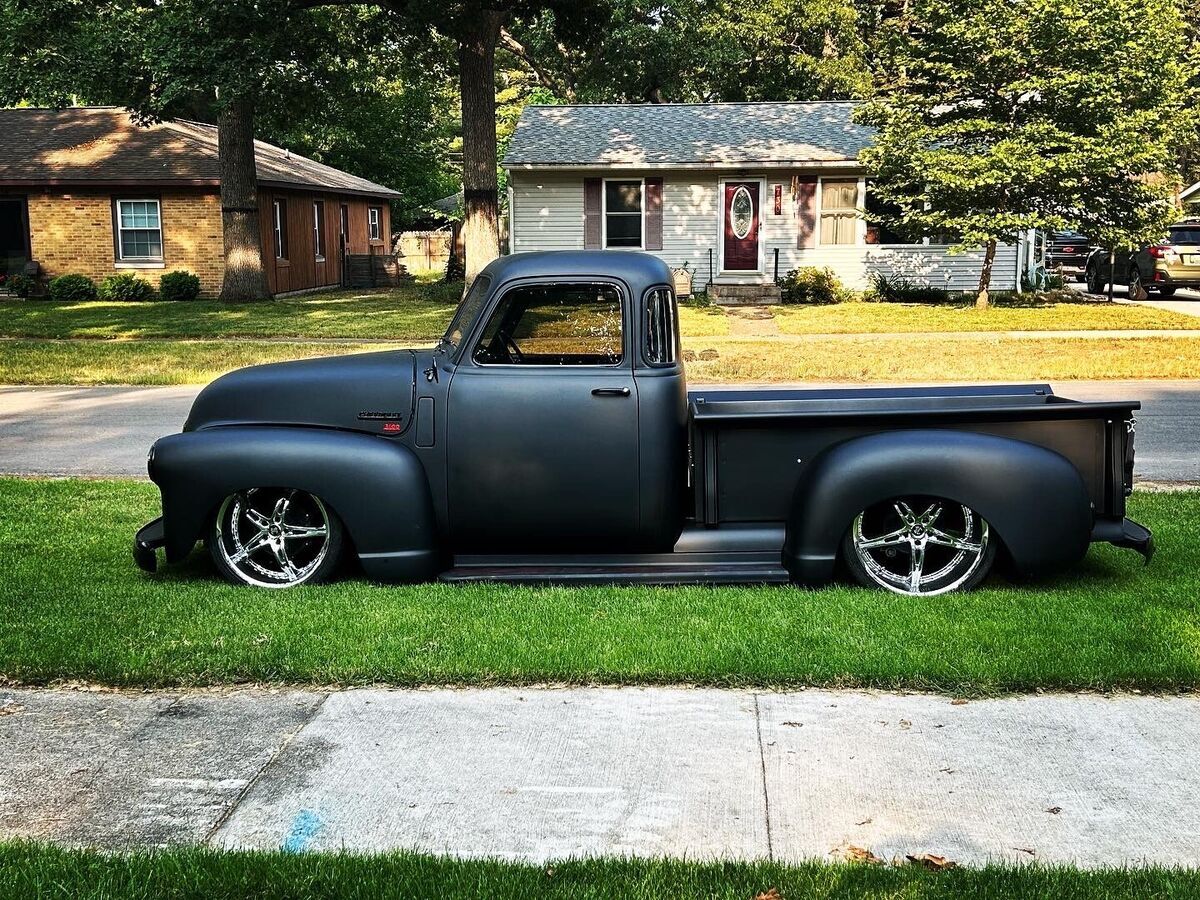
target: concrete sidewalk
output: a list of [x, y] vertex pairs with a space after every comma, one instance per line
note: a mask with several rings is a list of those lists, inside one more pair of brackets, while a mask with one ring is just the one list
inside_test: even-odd
[[885, 858], [930, 851], [971, 865], [993, 860], [1075, 863], [1086, 866], [1150, 863], [1200, 865], [1200, 786], [1193, 755], [1200, 738], [1200, 698], [1056, 695], [957, 702], [940, 696], [814, 690], [791, 693], [652, 688], [532, 689], [476, 690], [228, 691], [192, 693], [142, 693], [0, 690], [0, 839], [23, 837], [110, 848], [191, 843], [236, 847], [372, 851], [397, 848], [538, 861], [570, 855], [622, 854], [781, 859], [836, 858], [855, 845]]

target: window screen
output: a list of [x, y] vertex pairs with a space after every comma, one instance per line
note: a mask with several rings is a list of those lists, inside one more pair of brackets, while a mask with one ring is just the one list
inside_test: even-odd
[[324, 201], [314, 201], [313, 206], [314, 252], [316, 260], [324, 260], [326, 247], [325, 244], [324, 205]]
[[610, 248], [641, 248], [643, 244], [642, 226], [643, 222], [643, 186], [641, 180], [621, 181], [608, 180], [604, 185], [605, 232], [605, 247]]
[[673, 365], [677, 358], [676, 322], [677, 316], [673, 292], [666, 288], [656, 288], [647, 293], [645, 303], [645, 354], [646, 362], [652, 365]]
[[515, 288], [504, 295], [488, 322], [472, 357], [479, 364], [532, 365], [616, 365], [623, 358], [621, 294], [613, 284], [558, 284]]
[[158, 200], [117, 200], [118, 247], [119, 259], [129, 261], [157, 261], [163, 259], [161, 220]]
[[857, 204], [858, 184], [857, 180], [841, 180], [823, 179], [821, 183], [821, 207], [820, 238], [821, 244], [855, 244], [857, 229]]

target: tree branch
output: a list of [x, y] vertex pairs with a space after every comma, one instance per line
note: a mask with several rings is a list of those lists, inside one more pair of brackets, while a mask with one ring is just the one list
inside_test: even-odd
[[501, 28], [500, 35], [500, 43], [503, 47], [528, 66], [544, 85], [561, 94], [563, 98], [569, 102], [574, 103], [577, 98], [576, 92], [572, 84], [561, 78], [556, 77], [536, 60], [532, 53], [505, 28]]

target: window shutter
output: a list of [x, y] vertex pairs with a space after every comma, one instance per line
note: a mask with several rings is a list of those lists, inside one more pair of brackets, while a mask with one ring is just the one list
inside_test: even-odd
[[602, 178], [584, 178], [584, 249], [600, 249], [602, 241], [602, 209], [601, 204]]
[[664, 179], [658, 178], [645, 178], [645, 250], [663, 250], [663, 212], [662, 208]]
[[817, 184], [815, 178], [805, 178], [795, 177], [793, 181], [793, 194], [795, 205], [795, 213], [797, 237], [797, 248], [801, 249], [814, 247], [816, 243], [816, 192]]

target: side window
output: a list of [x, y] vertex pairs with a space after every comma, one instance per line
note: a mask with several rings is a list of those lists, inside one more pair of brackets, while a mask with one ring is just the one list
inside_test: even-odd
[[613, 284], [553, 284], [515, 288], [504, 295], [488, 322], [473, 354], [473, 359], [480, 364], [575, 366], [607, 366], [619, 364], [623, 357], [623, 331], [621, 293]]
[[663, 366], [673, 365], [677, 359], [677, 342], [676, 325], [677, 319], [676, 302], [673, 292], [667, 288], [654, 288], [647, 293], [645, 300], [645, 359], [650, 365]]

